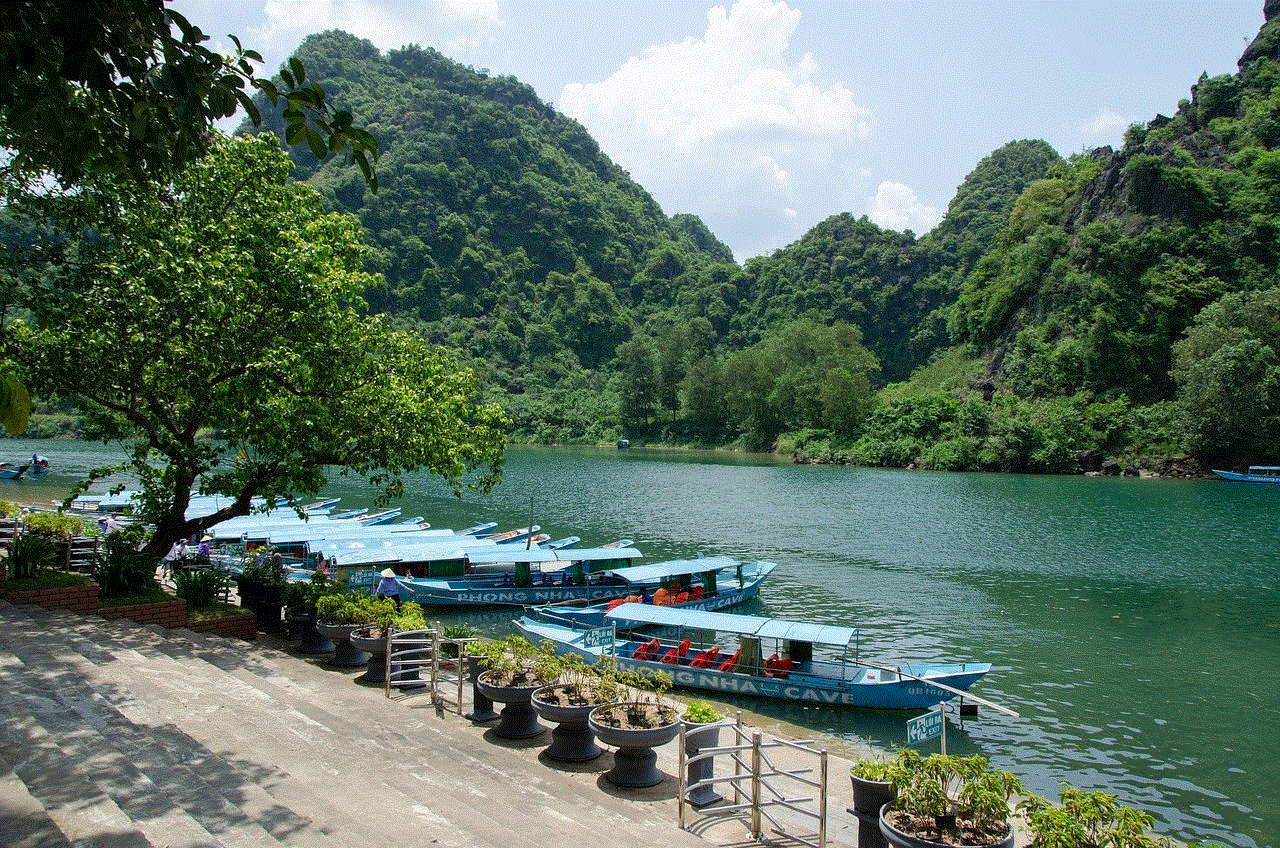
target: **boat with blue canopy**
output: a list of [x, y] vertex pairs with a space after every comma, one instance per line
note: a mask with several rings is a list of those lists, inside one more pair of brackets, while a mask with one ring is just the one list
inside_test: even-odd
[[501, 546], [467, 553], [467, 573], [451, 579], [399, 577], [410, 599], [423, 605], [440, 607], [529, 606], [572, 601], [587, 602], [610, 599], [630, 594], [629, 584], [613, 574], [636, 567], [633, 561], [644, 556], [637, 548], [575, 548], [558, 550], [542, 548], [512, 551], [509, 546]]
[[[717, 556], [634, 566], [614, 572], [615, 576], [624, 580], [632, 586], [632, 591], [607, 602], [582, 605], [565, 604], [537, 608], [536, 613], [541, 618], [579, 628], [599, 627], [605, 624], [605, 614], [627, 601], [650, 603], [675, 609], [698, 610], [719, 610], [740, 604], [756, 596], [765, 580], [777, 568], [775, 563], [760, 561], [744, 563], [729, 557]], [[641, 629], [647, 626], [644, 622], [617, 620], [612, 623], [619, 629]], [[698, 580], [682, 579], [696, 575]]]
[[[560, 654], [575, 654], [591, 662], [610, 656], [620, 669], [645, 674], [668, 673], [677, 687], [834, 706], [879, 709], [925, 709], [958, 696], [1005, 710], [965, 691], [990, 671], [990, 663], [908, 663], [892, 665], [868, 662], [860, 657], [857, 628], [717, 612], [677, 609], [640, 603], [625, 603], [605, 613], [606, 626], [598, 628], [577, 628], [527, 616], [513, 622], [520, 633], [537, 645], [548, 640]], [[622, 621], [662, 627], [677, 635], [666, 639], [619, 631], [613, 624]], [[733, 644], [721, 644], [717, 639], [733, 639]]]
[[1246, 473], [1241, 473], [1223, 470], [1213, 469], [1213, 473], [1223, 479], [1235, 482], [1241, 482], [1271, 484], [1280, 484], [1280, 466], [1250, 466]]
[[[466, 607], [516, 605], [534, 607], [556, 620], [570, 622], [575, 614], [592, 619], [595, 605], [612, 599], [624, 604], [626, 597], [656, 597], [661, 594], [705, 597], [726, 606], [753, 596], [776, 565], [762, 562], [742, 563], [727, 557], [672, 561], [650, 565], [611, 564], [617, 560], [600, 560], [595, 554], [604, 555], [604, 549], [597, 549], [589, 560], [543, 562], [537, 571], [504, 573], [474, 573], [455, 579], [401, 581], [417, 602], [425, 606]], [[736, 574], [739, 585], [731, 586]], [[620, 550], [638, 555], [633, 549]], [[619, 549], [611, 549], [616, 557]]]

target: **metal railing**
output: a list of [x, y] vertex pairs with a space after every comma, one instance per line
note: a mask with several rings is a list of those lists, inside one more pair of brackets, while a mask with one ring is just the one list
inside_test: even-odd
[[[788, 833], [775, 811], [783, 809], [815, 821], [818, 830], [812, 841], [790, 833], [792, 839], [822, 848], [826, 847], [828, 753], [824, 750], [815, 749], [811, 740], [789, 740], [767, 737], [760, 731], [743, 727], [740, 712], [737, 719], [694, 728], [682, 723], [679, 741], [679, 766], [678, 821], [681, 829], [686, 829], [686, 806], [695, 806], [688, 796], [696, 798], [700, 791], [724, 785], [733, 790], [733, 802], [704, 807], [703, 815], [724, 815], [748, 812], [751, 837], [759, 841], [763, 834], [762, 821], [766, 818], [777, 832]], [[815, 756], [817, 777], [812, 777], [816, 767], [785, 768], [776, 763], [774, 753], [782, 751]], [[695, 744], [687, 746], [686, 741], [723, 728], [729, 729], [734, 738], [730, 744], [703, 748]], [[715, 776], [712, 767], [702, 764], [713, 762], [715, 755], [727, 755], [733, 762], [733, 773]], [[788, 793], [803, 791], [804, 786], [818, 791], [816, 795], [797, 796]], [[716, 794], [713, 801], [723, 800]], [[688, 753], [692, 746], [697, 753]]]
[[[450, 683], [456, 684], [455, 704], [460, 715], [464, 709], [464, 684], [467, 680], [466, 667], [466, 645], [479, 640], [475, 637], [455, 638], [442, 638], [440, 629], [436, 627], [409, 631], [395, 631], [393, 627], [388, 629], [385, 674], [384, 695], [390, 699], [392, 690], [428, 689], [433, 701], [441, 700], [441, 687]], [[444, 656], [441, 649], [446, 646], [451, 647], [453, 656]]]

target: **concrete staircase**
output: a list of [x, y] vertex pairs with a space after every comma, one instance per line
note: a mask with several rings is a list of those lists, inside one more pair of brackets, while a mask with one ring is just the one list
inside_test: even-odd
[[[0, 603], [0, 844], [9, 848], [148, 848], [202, 846], [233, 848], [377, 848], [395, 846], [693, 846], [753, 844], [741, 819], [703, 820], [692, 832], [678, 829], [675, 777], [647, 790], [617, 790], [601, 778], [612, 762], [610, 753], [591, 763], [567, 766], [538, 758], [551, 736], [520, 742], [502, 740], [423, 695], [385, 699], [381, 690], [352, 682], [359, 670], [339, 670], [268, 647], [193, 633]], [[828, 825], [829, 844], [853, 844], [857, 824], [837, 819]], [[668, 775], [675, 775], [675, 750], [663, 750], [659, 764]], [[766, 834], [766, 844], [794, 844], [788, 836]]]

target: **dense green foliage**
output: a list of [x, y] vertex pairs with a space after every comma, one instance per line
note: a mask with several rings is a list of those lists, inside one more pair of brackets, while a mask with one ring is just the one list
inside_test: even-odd
[[[326, 481], [326, 465], [364, 476], [387, 498], [400, 495], [402, 472], [426, 468], [459, 488], [467, 482], [487, 490], [500, 474], [505, 422], [496, 408], [479, 402], [474, 378], [438, 348], [361, 313], [360, 293], [378, 282], [362, 271], [364, 251], [356, 224], [347, 216], [324, 212], [316, 192], [288, 179], [289, 161], [272, 140], [239, 139], [215, 143], [208, 155], [161, 188], [105, 179], [74, 193], [29, 195], [18, 208], [43, 222], [42, 237], [19, 248], [18, 300], [29, 316], [5, 326], [4, 347], [28, 384], [76, 397], [90, 437], [126, 445], [125, 469], [138, 481], [143, 515], [157, 526], [145, 550], [155, 558], [180, 537], [190, 537], [226, 518], [248, 512], [254, 497], [283, 501], [315, 494]], [[211, 515], [188, 521], [185, 512], [195, 492], [226, 495], [229, 504]], [[99, 468], [90, 480], [113, 472]]]
[[368, 43], [336, 31], [308, 38], [297, 56], [384, 141], [385, 192], [373, 198], [349, 166], [316, 160], [304, 146], [291, 148], [296, 174], [318, 188], [332, 205], [358, 215], [386, 283], [368, 294], [373, 307], [469, 360], [510, 414], [516, 438], [550, 442], [644, 440], [782, 450], [860, 463], [1038, 471], [1075, 471], [1083, 454], [1101, 452], [1128, 457], [1193, 448], [1204, 457], [1266, 453], [1276, 422], [1275, 372], [1274, 313], [1236, 330], [1219, 329], [1243, 313], [1230, 305], [1195, 319], [1223, 295], [1272, 287], [1280, 255], [1280, 150], [1280, 70], [1267, 25], [1239, 75], [1201, 79], [1174, 117], [1131, 128], [1124, 146], [1063, 159], [1041, 140], [1015, 141], [988, 155], [960, 185], [943, 222], [923, 237], [881, 229], [864, 217], [834, 215], [784, 250], [739, 265], [696, 217], [666, 215], [604, 155], [580, 125], [556, 113], [516, 79], [479, 74], [418, 46], [382, 54]]
[[[1042, 140], [1013, 141], [985, 157], [959, 187], [942, 223], [924, 236], [883, 230], [864, 217], [833, 215], [786, 248], [740, 265], [694, 215], [668, 215], [601, 151], [581, 125], [557, 113], [512, 77], [490, 77], [416, 45], [384, 53], [341, 31], [313, 35], [297, 51], [311, 75], [379, 137], [384, 191], [374, 195], [356, 166], [316, 154], [283, 118], [267, 116], [261, 127], [287, 141], [294, 176], [312, 186], [332, 209], [356, 217], [366, 244], [362, 298], [393, 327], [448, 350], [469, 366], [512, 423], [511, 437], [542, 442], [610, 442], [618, 438], [791, 451], [800, 456], [874, 464], [1054, 472], [1077, 470], [1100, 452], [1127, 459], [1192, 450], [1203, 460], [1238, 462], [1274, 457], [1280, 405], [1277, 286], [1280, 237], [1280, 6], [1272, 3], [1272, 17], [1242, 58], [1240, 74], [1200, 79], [1173, 115], [1131, 127], [1120, 150], [1105, 148], [1064, 159]], [[20, 245], [28, 234], [14, 229], [5, 238]]]

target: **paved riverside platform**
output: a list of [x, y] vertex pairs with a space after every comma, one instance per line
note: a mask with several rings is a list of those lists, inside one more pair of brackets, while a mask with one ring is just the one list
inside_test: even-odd
[[[618, 789], [602, 777], [612, 764], [611, 750], [592, 762], [560, 765], [541, 756], [551, 732], [527, 741], [504, 740], [460, 715], [455, 695], [446, 688], [439, 699], [416, 693], [385, 698], [382, 689], [354, 682], [361, 669], [330, 669], [321, 658], [292, 655], [283, 640], [265, 638], [253, 643], [0, 603], [0, 844], [9, 848], [194, 848], [473, 846], [477, 848], [593, 846], [796, 846], [816, 840], [815, 821], [789, 812], [775, 813], [782, 831], [765, 822], [761, 841], [752, 839], [744, 812], [709, 817], [686, 807], [688, 831], [677, 827], [678, 750], [674, 741], [658, 750], [664, 781], [646, 790]], [[856, 846], [858, 822], [845, 808], [851, 800], [847, 759], [829, 755], [827, 845]], [[775, 760], [786, 768], [816, 765], [813, 756], [792, 762], [780, 751]]]

